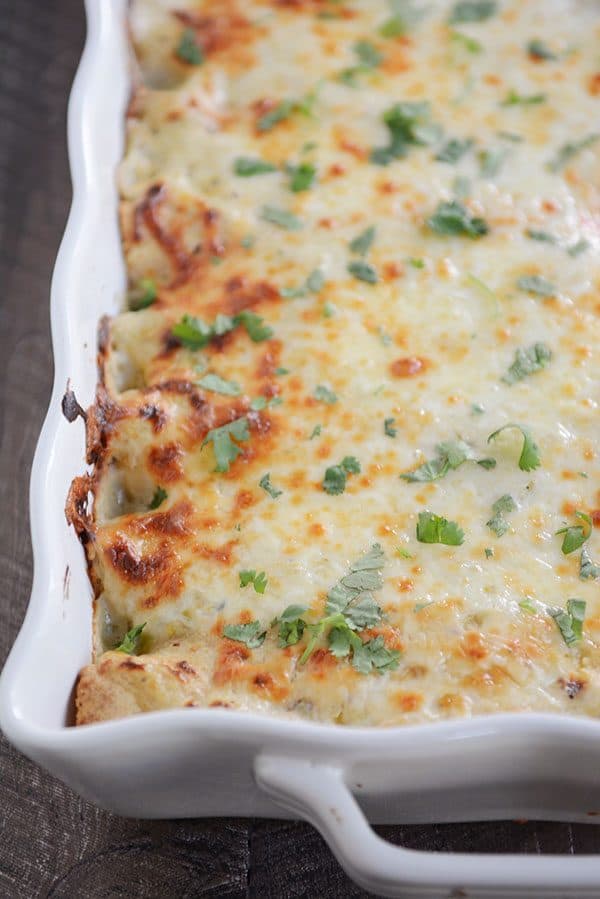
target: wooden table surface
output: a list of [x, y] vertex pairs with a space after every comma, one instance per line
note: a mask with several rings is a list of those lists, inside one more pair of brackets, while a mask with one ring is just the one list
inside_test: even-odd
[[[84, 37], [83, 0], [0, 0], [0, 587], [0, 664], [11, 646], [26, 610], [31, 578], [31, 552], [28, 527], [28, 481], [33, 449], [51, 391], [52, 365], [49, 336], [48, 296], [50, 275], [71, 197], [65, 145], [66, 100]], [[305, 824], [255, 820], [225, 819], [146, 822], [115, 817], [90, 805], [20, 755], [2, 739], [0, 743], [0, 898], [54, 897], [77, 899], [108, 897], [216, 897], [220, 899], [305, 897], [309, 899], [366, 896], [345, 877], [318, 834]], [[387, 839], [416, 848], [444, 850], [582, 853], [600, 850], [600, 831], [589, 825], [527, 824], [507, 823], [380, 828]]]

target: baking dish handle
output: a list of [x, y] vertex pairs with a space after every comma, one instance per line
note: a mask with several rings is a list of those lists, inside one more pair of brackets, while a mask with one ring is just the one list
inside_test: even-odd
[[255, 775], [259, 787], [286, 809], [306, 819], [318, 829], [349, 876], [364, 888], [379, 895], [406, 899], [468, 896], [474, 899], [520, 897], [600, 897], [600, 859], [596, 856], [470, 854], [420, 851], [395, 846], [380, 838], [372, 829], [346, 783], [343, 769], [318, 762], [263, 755], [255, 760]]

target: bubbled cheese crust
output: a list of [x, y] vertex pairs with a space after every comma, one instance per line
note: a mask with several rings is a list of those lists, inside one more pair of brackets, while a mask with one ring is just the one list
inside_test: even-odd
[[[485, 21], [448, 25], [453, 3], [432, 3], [404, 34], [384, 38], [379, 30], [391, 13], [385, 0], [247, 0], [135, 0], [130, 24], [141, 75], [128, 112], [126, 153], [119, 172], [123, 246], [132, 287], [149, 277], [158, 285], [158, 300], [142, 311], [125, 311], [101, 327], [101, 387], [88, 420], [88, 451], [94, 474], [75, 483], [68, 510], [85, 543], [97, 604], [94, 662], [82, 671], [77, 687], [77, 721], [86, 723], [148, 710], [185, 706], [223, 706], [353, 725], [394, 725], [515, 709], [600, 714], [600, 580], [579, 578], [580, 551], [564, 556], [557, 531], [582, 510], [600, 526], [598, 415], [600, 363], [600, 144], [590, 140], [553, 172], [558, 150], [600, 131], [599, 7], [595, 0], [499, 0], [495, 14]], [[282, 649], [270, 624], [291, 603], [309, 606], [314, 620], [322, 613], [327, 592], [376, 541], [384, 549], [383, 588], [375, 595], [385, 617], [361, 638], [379, 636], [401, 653], [397, 669], [364, 675], [330, 653], [325, 637], [306, 664], [298, 662], [308, 640]], [[426, 101], [443, 134], [434, 144], [409, 144], [406, 155], [383, 167], [370, 160], [371, 150], [389, 143], [382, 114], [398, 101]], [[274, 334], [256, 343], [241, 326], [194, 352], [173, 338], [171, 328], [187, 313], [208, 322], [244, 310], [260, 315]], [[498, 463], [490, 471], [470, 461], [431, 483], [410, 483], [399, 477], [435, 455], [436, 443], [460, 438]], [[485, 219], [490, 232], [478, 238], [436, 235], [426, 223], [440, 202], [457, 198], [472, 215]], [[217, 474], [209, 430], [246, 415], [250, 435], [227, 472]], [[458, 523], [466, 535], [461, 546], [419, 543], [416, 520], [424, 508]], [[546, 368], [510, 385], [502, 381], [518, 350], [543, 342], [553, 354]], [[563, 608], [575, 596], [587, 602], [582, 639], [568, 647], [547, 608]], [[541, 467], [523, 472], [517, 464], [521, 442], [513, 430], [487, 445], [489, 434], [511, 421], [527, 426], [539, 447]], [[362, 466], [338, 496], [323, 491], [325, 469], [352, 455]], [[268, 634], [258, 649], [224, 637], [223, 627], [259, 620]], [[501, 538], [487, 527], [495, 500], [508, 493], [517, 505]], [[308, 191], [292, 192], [286, 165], [314, 164], [317, 176]], [[238, 397], [209, 392], [197, 383], [207, 371], [241, 385]], [[202, 65], [186, 64], [175, 52], [185, 28], [204, 52]], [[382, 58], [348, 77], [339, 74], [357, 65], [356, 41], [370, 41]], [[261, 158], [277, 170], [248, 178], [234, 174], [238, 157]], [[111, 651], [128, 629], [145, 623], [138, 656]], [[455, 165], [434, 158], [450, 138], [474, 141]], [[301, 226], [289, 231], [261, 217], [265, 205], [294, 214]], [[264, 594], [239, 586], [241, 570], [265, 571], [268, 581]], [[534, 274], [553, 284], [552, 297], [517, 287], [518, 279]], [[364, 258], [350, 250], [349, 242], [371, 225], [376, 235]], [[287, 99], [293, 112], [265, 131], [261, 119]], [[347, 264], [367, 261], [378, 275], [375, 285], [353, 276]], [[289, 297], [318, 268], [325, 285]], [[526, 48], [534, 38], [550, 49], [553, 59], [541, 59]], [[267, 472], [281, 495], [274, 499], [258, 484]], [[260, 395], [283, 403], [254, 411], [249, 404]], [[600, 563], [600, 537], [593, 533], [585, 547]], [[336, 393], [334, 404], [315, 398], [318, 384]], [[149, 509], [157, 486], [168, 494], [157, 510]], [[511, 93], [543, 100], [502, 104]], [[553, 241], [528, 238], [528, 230], [548, 233]], [[384, 433], [390, 417], [397, 436]]]

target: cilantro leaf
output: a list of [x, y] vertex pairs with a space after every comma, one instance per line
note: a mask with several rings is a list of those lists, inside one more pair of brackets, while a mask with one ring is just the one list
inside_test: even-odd
[[349, 86], [354, 87], [356, 83], [356, 77], [361, 74], [367, 73], [374, 68], [378, 67], [383, 61], [383, 55], [374, 44], [366, 40], [360, 40], [355, 43], [353, 47], [354, 52], [358, 60], [358, 64], [347, 68], [342, 71], [339, 76], [340, 80]]
[[195, 31], [190, 28], [186, 28], [181, 34], [179, 43], [175, 51], [176, 56], [182, 61], [195, 66], [201, 65], [204, 61], [204, 54], [203, 49], [197, 40]]
[[277, 167], [273, 164], [259, 158], [245, 157], [237, 157], [234, 161], [234, 171], [236, 175], [243, 177], [249, 177], [277, 171]]
[[274, 620], [273, 624], [279, 624], [279, 646], [284, 647], [297, 644], [301, 639], [306, 627], [306, 622], [302, 616], [306, 613], [308, 607], [294, 604], [287, 607], [278, 618]]
[[489, 228], [486, 222], [481, 218], [472, 216], [468, 210], [456, 200], [440, 202], [434, 212], [426, 221], [427, 226], [434, 232], [441, 235], [462, 235], [478, 239], [488, 233]]
[[316, 167], [311, 163], [301, 163], [296, 166], [288, 166], [287, 170], [290, 175], [290, 189], [294, 192], [301, 192], [309, 189], [313, 184], [316, 177]]
[[378, 282], [378, 275], [376, 269], [370, 264], [361, 260], [356, 260], [349, 263], [347, 267], [349, 273], [359, 280], [370, 284], [374, 284]]
[[371, 591], [379, 590], [383, 585], [382, 570], [385, 563], [385, 556], [380, 544], [376, 543], [364, 554], [351, 564], [349, 573], [341, 578], [333, 588], [328, 592], [325, 610], [328, 616], [342, 614], [347, 617], [352, 628], [357, 629], [372, 626], [380, 621], [382, 614], [380, 609], [371, 596]]
[[359, 461], [354, 456], [346, 456], [339, 465], [330, 466], [326, 470], [322, 486], [325, 491], [331, 495], [338, 495], [344, 492], [349, 474], [360, 473], [361, 469]]
[[547, 163], [547, 167], [552, 173], [557, 173], [577, 155], [583, 150], [588, 148], [597, 142], [600, 137], [600, 133], [593, 133], [578, 141], [574, 142], [568, 142], [559, 148], [555, 156]]
[[[173, 326], [171, 330], [172, 334], [178, 339], [183, 346], [193, 350], [201, 349], [211, 341], [218, 334], [215, 325], [209, 325], [196, 317], [185, 314], [180, 321]], [[235, 325], [232, 317], [226, 316], [218, 316], [219, 322], [219, 336], [232, 329]]]
[[569, 599], [567, 602], [567, 607], [566, 611], [561, 609], [547, 609], [548, 613], [555, 621], [567, 646], [572, 646], [582, 638], [586, 607], [586, 601], [579, 599]]
[[369, 226], [355, 238], [349, 242], [349, 248], [352, 253], [358, 254], [363, 256], [367, 254], [375, 240], [376, 230], [375, 226]]
[[254, 570], [243, 570], [239, 572], [239, 584], [240, 588], [244, 588], [250, 584], [252, 584], [256, 593], [260, 594], [264, 594], [268, 581], [267, 577], [264, 571], [258, 572], [258, 573]]
[[580, 525], [567, 526], [556, 531], [555, 533], [564, 535], [561, 548], [563, 554], [567, 555], [579, 548], [588, 540], [591, 535], [593, 528], [593, 523], [591, 518], [585, 513], [576, 510], [575, 517], [581, 520], [584, 523]]
[[488, 438], [488, 443], [495, 439], [500, 433], [507, 429], [518, 429], [521, 433], [523, 437], [523, 443], [521, 452], [518, 463], [521, 470], [526, 471], [530, 471], [536, 469], [541, 465], [541, 459], [539, 453], [539, 448], [533, 439], [528, 429], [516, 423], [509, 423], [494, 431]]
[[558, 59], [558, 56], [548, 48], [541, 39], [531, 39], [527, 45], [527, 51], [530, 56], [539, 61], [543, 60], [554, 61]]
[[158, 294], [156, 283], [152, 278], [142, 278], [134, 288], [130, 290], [127, 296], [128, 304], [128, 308], [132, 311], [139, 311], [150, 306], [156, 301]]
[[198, 385], [208, 391], [229, 396], [239, 396], [241, 393], [240, 385], [236, 382], [232, 381], [228, 381], [213, 373], [207, 373], [198, 381]]
[[272, 328], [264, 323], [264, 319], [260, 316], [248, 310], [244, 310], [235, 317], [237, 322], [243, 325], [248, 335], [253, 342], [261, 342], [271, 338], [274, 333]]
[[289, 100], [282, 100], [275, 106], [258, 119], [257, 126], [258, 130], [262, 132], [270, 131], [274, 126], [290, 117], [294, 110], [295, 104]]
[[320, 384], [316, 386], [313, 394], [315, 399], [330, 405], [337, 404], [338, 398], [334, 391], [333, 391], [325, 385]]
[[322, 426], [318, 423], [313, 429], [309, 437], [310, 441], [311, 440], [320, 435], [322, 431]]
[[478, 155], [480, 166], [481, 176], [485, 178], [492, 178], [496, 176], [510, 151], [505, 147], [497, 147], [480, 151]]
[[303, 226], [302, 221], [295, 215], [289, 211], [269, 205], [263, 205], [260, 212], [260, 218], [285, 230], [294, 231], [301, 230]]
[[444, 162], [454, 164], [460, 160], [469, 150], [473, 145], [473, 140], [469, 138], [463, 139], [457, 139], [455, 138], [448, 141], [434, 157], [436, 161]]
[[507, 372], [501, 379], [504, 383], [511, 385], [529, 376], [542, 370], [548, 365], [552, 358], [552, 353], [546, 344], [538, 342], [525, 349], [519, 347], [516, 351], [514, 360]]
[[500, 103], [501, 106], [526, 105], [536, 105], [545, 102], [547, 98], [546, 94], [521, 95], [512, 88]]
[[270, 478], [270, 473], [266, 473], [259, 482], [259, 486], [264, 490], [274, 499], [276, 499], [283, 494], [283, 490], [279, 489], [272, 485]]
[[594, 563], [585, 546], [583, 545], [580, 560], [579, 577], [584, 580], [600, 578], [600, 566]]
[[449, 24], [461, 24], [479, 22], [487, 20], [495, 14], [497, 10], [497, 3], [493, 0], [461, 0], [453, 6], [449, 19]]
[[467, 461], [475, 461], [480, 465], [487, 469], [495, 467], [495, 459], [487, 458], [478, 460], [472, 448], [462, 440], [444, 442], [436, 445], [437, 456], [433, 459], [424, 463], [412, 471], [400, 475], [401, 478], [409, 482], [429, 482], [442, 478], [451, 470], [455, 470]]
[[395, 0], [391, 3], [393, 15], [382, 24], [379, 29], [379, 33], [382, 37], [389, 38], [396, 38], [404, 35], [421, 20], [428, 10], [412, 4], [412, 0]]
[[168, 497], [168, 494], [162, 487], [158, 486], [155, 491], [149, 506], [149, 510], [157, 510]]
[[283, 399], [278, 396], [273, 396], [269, 398], [261, 395], [251, 401], [250, 406], [252, 410], [257, 411], [281, 405], [283, 403]]
[[510, 527], [504, 516], [505, 514], [517, 510], [517, 505], [510, 494], [505, 494], [493, 503], [492, 508], [494, 515], [491, 519], [486, 522], [486, 526], [498, 537], [503, 536]]
[[146, 625], [146, 621], [140, 625], [135, 626], [127, 632], [119, 644], [115, 647], [115, 651], [122, 652], [130, 655], [137, 654], [139, 642], [142, 632]]
[[518, 288], [529, 293], [547, 297], [552, 297], [556, 295], [556, 289], [554, 285], [544, 278], [538, 275], [526, 275], [518, 278], [516, 283]]
[[216, 463], [215, 472], [228, 472], [231, 463], [235, 461], [242, 451], [235, 441], [242, 442], [249, 440], [248, 422], [246, 417], [242, 417], [220, 427], [209, 430], [200, 448], [212, 442]]
[[380, 674], [386, 671], [394, 670], [398, 667], [400, 656], [400, 651], [386, 648], [382, 634], [364, 643], [359, 639], [353, 642], [353, 652], [351, 664], [359, 673], [368, 674], [374, 671]]
[[373, 149], [370, 157], [371, 161], [379, 165], [386, 166], [394, 160], [405, 157], [411, 146], [427, 145], [436, 142], [441, 134], [441, 128], [430, 120], [430, 106], [427, 101], [407, 102], [397, 103], [384, 113], [383, 120], [389, 130], [390, 138], [387, 146]]
[[476, 54], [481, 52], [483, 48], [481, 43], [470, 36], [454, 30], [452, 30], [450, 35], [453, 42], [462, 47], [471, 54]]
[[391, 438], [395, 438], [397, 435], [397, 430], [394, 426], [395, 422], [395, 418], [391, 417], [384, 419], [384, 431], [385, 435]]
[[263, 631], [259, 621], [256, 620], [246, 624], [226, 625], [223, 629], [223, 636], [235, 641], [243, 643], [250, 649], [257, 648], [261, 646], [266, 636], [266, 631]]
[[580, 238], [577, 242], [567, 249], [568, 255], [574, 258], [578, 256], [582, 253], [589, 249], [592, 245], [584, 238]]
[[437, 543], [454, 546], [461, 545], [464, 541], [464, 532], [456, 523], [426, 510], [419, 513], [416, 531], [416, 535], [419, 542], [432, 544]]
[[543, 230], [528, 228], [525, 232], [526, 236], [534, 240], [551, 244], [555, 244], [558, 242], [556, 237], [549, 233]]

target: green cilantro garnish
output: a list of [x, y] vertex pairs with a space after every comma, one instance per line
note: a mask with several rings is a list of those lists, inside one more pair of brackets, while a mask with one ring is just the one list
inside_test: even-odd
[[294, 192], [301, 192], [309, 189], [313, 184], [316, 177], [316, 167], [311, 163], [301, 163], [297, 166], [289, 165], [287, 169], [290, 179], [289, 187]]
[[510, 494], [505, 494], [493, 503], [492, 508], [494, 515], [491, 519], [486, 522], [486, 526], [498, 537], [503, 536], [510, 527], [504, 516], [507, 513], [513, 512], [517, 509], [517, 505]]
[[231, 463], [235, 461], [242, 451], [235, 441], [242, 442], [249, 440], [249, 434], [247, 418], [242, 417], [220, 427], [209, 430], [200, 448], [212, 442], [216, 463], [215, 472], [228, 472]]
[[319, 269], [316, 269], [309, 274], [304, 285], [299, 287], [279, 288], [280, 295], [284, 298], [289, 299], [304, 297], [308, 292], [319, 293], [322, 289], [325, 283], [325, 277]]
[[295, 102], [288, 100], [283, 100], [258, 119], [257, 126], [258, 130], [262, 132], [270, 131], [275, 125], [289, 118], [295, 109]]
[[386, 166], [395, 159], [402, 158], [407, 155], [410, 146], [428, 145], [438, 140], [441, 134], [441, 128], [430, 120], [430, 104], [426, 101], [413, 102], [407, 101], [396, 104], [384, 113], [383, 120], [389, 130], [390, 138], [388, 146], [372, 150], [370, 158], [373, 163]]
[[463, 48], [468, 52], [472, 54], [476, 54], [482, 51], [483, 48], [480, 42], [469, 36], [455, 30], [450, 31], [450, 37], [455, 44]]
[[211, 392], [229, 396], [239, 396], [241, 393], [241, 387], [237, 382], [225, 380], [218, 375], [213, 373], [207, 373], [197, 382], [200, 387]]
[[419, 542], [430, 544], [442, 544], [454, 546], [461, 545], [464, 541], [464, 532], [455, 521], [450, 521], [427, 510], [419, 513], [416, 531], [416, 537]]
[[260, 622], [256, 620], [246, 624], [226, 625], [223, 629], [223, 636], [235, 641], [243, 643], [250, 649], [258, 648], [263, 644], [267, 632], [262, 630]]
[[360, 40], [354, 44], [353, 50], [358, 60], [358, 64], [354, 66], [344, 69], [339, 76], [339, 80], [352, 87], [356, 86], [356, 80], [357, 76], [366, 73], [379, 66], [382, 62], [384, 57], [374, 44], [366, 40]]
[[426, 221], [427, 226], [434, 232], [441, 235], [462, 235], [478, 239], [488, 233], [489, 228], [486, 222], [481, 218], [472, 216], [463, 205], [456, 201], [444, 201], [439, 203], [435, 211]]
[[382, 24], [379, 29], [379, 33], [382, 37], [391, 39], [405, 35], [408, 31], [420, 21], [428, 10], [414, 5], [412, 0], [392, 0], [391, 5], [393, 15]]
[[244, 249], [249, 249], [253, 247], [255, 243], [256, 239], [254, 235], [250, 234], [246, 234], [240, 241], [241, 245]]
[[278, 396], [267, 397], [262, 395], [255, 398], [251, 401], [250, 406], [253, 411], [258, 411], [281, 405], [284, 400]]
[[115, 647], [115, 651], [122, 652], [130, 655], [137, 654], [140, 639], [142, 632], [146, 625], [146, 622], [143, 623], [132, 628], [127, 632], [120, 643]]
[[456, 138], [448, 141], [434, 157], [436, 161], [444, 162], [454, 164], [460, 160], [469, 150], [473, 145], [473, 140], [469, 138], [463, 139], [457, 139]]
[[337, 312], [337, 308], [334, 304], [329, 301], [326, 301], [322, 308], [322, 314], [324, 318], [331, 318], [335, 316]]
[[260, 214], [260, 218], [272, 224], [285, 230], [294, 231], [301, 230], [303, 226], [302, 221], [295, 215], [287, 210], [269, 205], [264, 205], [261, 209]]
[[349, 474], [355, 474], [360, 473], [361, 469], [360, 463], [356, 457], [350, 456], [346, 456], [339, 465], [331, 466], [326, 469], [325, 475], [322, 484], [323, 489], [330, 495], [338, 495], [344, 492]]
[[480, 415], [485, 413], [485, 409], [481, 404], [477, 403], [473, 403], [472, 405], [471, 403], [471, 414], [474, 415]]
[[274, 499], [276, 499], [283, 494], [282, 490], [275, 487], [271, 482], [270, 477], [270, 473], [266, 473], [259, 482], [259, 486], [264, 490]]
[[586, 602], [580, 599], [568, 599], [566, 610], [548, 608], [548, 613], [555, 621], [567, 646], [571, 646], [579, 641], [582, 637], [584, 620], [585, 620]]
[[516, 284], [519, 289], [539, 296], [552, 297], [556, 295], [556, 289], [554, 285], [546, 279], [538, 275], [526, 275], [518, 278]]
[[548, 365], [552, 358], [552, 352], [546, 344], [537, 342], [526, 349], [518, 348], [515, 353], [515, 358], [508, 370], [501, 380], [505, 383], [511, 385], [527, 377], [544, 369]]
[[284, 376], [290, 373], [290, 369], [288, 369], [284, 367], [278, 367], [274, 370], [274, 374], [277, 376]]
[[406, 261], [412, 267], [418, 269], [425, 269], [425, 262], [422, 258], [414, 257], [409, 257]]
[[277, 171], [277, 167], [271, 163], [261, 159], [248, 157], [237, 157], [234, 162], [234, 171], [236, 175], [243, 177], [249, 177]]
[[149, 510], [155, 510], [160, 507], [163, 502], [168, 498], [168, 494], [162, 487], [158, 486], [155, 491], [149, 506]]
[[480, 165], [481, 176], [487, 178], [492, 178], [496, 176], [510, 151], [505, 147], [499, 147], [490, 149], [483, 150], [478, 153], [478, 158]]
[[132, 311], [139, 311], [152, 305], [157, 298], [158, 294], [156, 283], [152, 278], [142, 278], [133, 289], [129, 291], [127, 298], [128, 302], [128, 308]]
[[530, 614], [536, 614], [537, 610], [536, 607], [530, 599], [526, 597], [526, 599], [519, 601], [519, 607], [523, 610]]
[[229, 332], [239, 325], [244, 326], [249, 336], [255, 343], [268, 339], [273, 336], [273, 330], [268, 326], [264, 325], [264, 320], [259, 316], [247, 310], [245, 310], [235, 316], [230, 316], [219, 314], [211, 325], [207, 324], [200, 319], [186, 314], [180, 321], [172, 327], [172, 333], [180, 342], [184, 346], [192, 350], [201, 349], [212, 340]]
[[557, 173], [578, 154], [585, 149], [590, 147], [597, 142], [600, 137], [600, 133], [594, 133], [587, 136], [579, 141], [566, 143], [558, 150], [554, 158], [548, 162], [547, 167], [552, 173]]
[[322, 433], [322, 426], [318, 423], [313, 429], [309, 437], [310, 441], [311, 440], [318, 436]]
[[594, 563], [585, 546], [583, 545], [580, 560], [579, 577], [584, 580], [600, 578], [600, 566]]
[[335, 404], [338, 400], [337, 395], [329, 388], [325, 385], [319, 384], [314, 391], [314, 398], [329, 405]]
[[500, 433], [507, 429], [516, 429], [521, 432], [523, 439], [523, 443], [522, 448], [518, 462], [520, 469], [524, 471], [530, 471], [538, 468], [541, 463], [539, 452], [539, 448], [533, 439], [528, 429], [516, 423], [509, 423], [494, 431], [488, 438], [488, 443], [495, 439]]
[[264, 594], [268, 581], [267, 577], [264, 571], [258, 572], [258, 573], [254, 570], [243, 570], [239, 572], [239, 584], [240, 588], [244, 588], [250, 584], [252, 584], [256, 593]]
[[241, 324], [245, 329], [248, 335], [253, 342], [260, 342], [270, 339], [273, 335], [273, 329], [264, 323], [264, 319], [255, 313], [248, 310], [244, 310], [234, 317], [235, 322]]
[[448, 441], [436, 445], [437, 457], [424, 463], [414, 470], [400, 475], [401, 478], [409, 482], [429, 482], [443, 478], [450, 470], [455, 470], [467, 461], [476, 461], [482, 468], [489, 469], [495, 467], [496, 461], [492, 458], [477, 459], [475, 454], [471, 447], [462, 440], [454, 441]]
[[573, 245], [567, 249], [568, 255], [574, 258], [578, 256], [582, 253], [589, 249], [592, 245], [585, 238], [581, 238]]
[[308, 611], [308, 607], [294, 604], [287, 607], [278, 618], [273, 619], [272, 626], [279, 625], [279, 646], [284, 647], [297, 644], [301, 639], [307, 625], [302, 616]]
[[537, 60], [541, 60], [554, 61], [558, 59], [558, 56], [547, 47], [541, 39], [531, 39], [527, 45], [527, 51], [530, 56]]
[[367, 254], [373, 244], [375, 238], [376, 232], [375, 226], [369, 226], [355, 238], [350, 241], [348, 245], [351, 252], [363, 256]]
[[397, 437], [397, 430], [394, 426], [395, 422], [395, 417], [384, 418], [384, 432], [386, 436], [393, 438]]
[[525, 106], [532, 105], [537, 105], [545, 102], [547, 98], [546, 94], [521, 95], [512, 88], [500, 103], [501, 106], [505, 106], [521, 105]]
[[493, 549], [486, 547], [484, 551], [487, 559], [493, 558], [494, 554], [494, 553]]
[[561, 548], [563, 554], [567, 555], [578, 549], [588, 540], [591, 535], [593, 527], [592, 519], [585, 513], [576, 510], [575, 517], [581, 520], [584, 524], [570, 526], [566, 526], [556, 531], [557, 535], [564, 535]]
[[359, 280], [371, 284], [376, 284], [378, 281], [378, 275], [376, 269], [370, 264], [362, 260], [354, 260], [348, 264], [347, 269], [349, 273]]
[[461, 0], [453, 6], [448, 22], [451, 24], [461, 24], [479, 22], [487, 20], [495, 14], [497, 10], [497, 3], [493, 0]]
[[525, 232], [526, 236], [533, 240], [535, 240], [539, 242], [543, 242], [551, 244], [555, 244], [558, 242], [556, 237], [549, 233], [543, 230], [538, 229], [528, 228]]
[[195, 30], [188, 28], [182, 32], [179, 43], [175, 51], [176, 56], [182, 61], [195, 66], [201, 65], [204, 61], [204, 53], [202, 48], [197, 41]]

